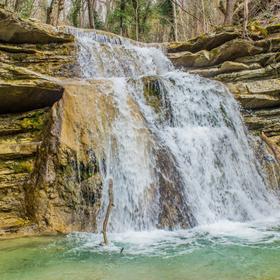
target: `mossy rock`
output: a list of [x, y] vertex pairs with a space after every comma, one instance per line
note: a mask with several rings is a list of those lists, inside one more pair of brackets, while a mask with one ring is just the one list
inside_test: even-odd
[[155, 112], [159, 113], [161, 109], [161, 100], [160, 87], [159, 82], [157, 77], [149, 76], [147, 76], [142, 79], [144, 83], [144, 96], [147, 102], [150, 106], [154, 108]]
[[5, 114], [0, 116], [0, 136], [11, 135], [15, 135], [19, 133], [38, 131], [42, 130], [47, 123], [49, 118], [49, 109], [47, 108], [43, 108], [45, 109], [40, 109], [28, 112], [23, 113], [11, 114]]
[[183, 42], [175, 42], [169, 43], [167, 47], [167, 51], [170, 53], [186, 51], [194, 53], [203, 50], [211, 50], [227, 42], [237, 38], [241, 36], [241, 32], [234, 30], [230, 31], [221, 31], [220, 33], [214, 34], [203, 34], [193, 39]]
[[62, 43], [66, 42], [73, 41], [73, 36], [66, 34], [57, 32], [55, 28], [50, 25], [40, 23], [39, 21], [25, 20], [18, 17], [12, 12], [8, 11], [4, 9], [0, 8], [0, 19], [1, 23], [0, 28], [0, 41], [4, 42], [21, 44], [24, 43], [37, 43], [41, 44], [58, 43]]
[[220, 46], [210, 51], [203, 50], [194, 54], [189, 52], [185, 52], [172, 54], [169, 54], [169, 57], [173, 62], [176, 66], [182, 66], [188, 68], [208, 67], [211, 66], [216, 65], [228, 60], [233, 60], [237, 58], [251, 55], [255, 55], [263, 52], [262, 46], [255, 46], [254, 42], [249, 41], [240, 39], [235, 39]]

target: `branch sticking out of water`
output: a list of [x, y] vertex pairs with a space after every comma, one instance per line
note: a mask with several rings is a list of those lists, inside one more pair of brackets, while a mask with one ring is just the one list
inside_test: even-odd
[[109, 201], [105, 216], [103, 223], [103, 228], [102, 232], [103, 236], [104, 245], [108, 245], [107, 230], [108, 223], [110, 214], [112, 209], [114, 206], [113, 186], [113, 181], [111, 178], [109, 181], [109, 186], [108, 191]]

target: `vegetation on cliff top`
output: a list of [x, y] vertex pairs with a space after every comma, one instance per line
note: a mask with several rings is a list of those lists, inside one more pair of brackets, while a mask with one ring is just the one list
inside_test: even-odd
[[[54, 0], [50, 1], [40, 0], [1, 0], [5, 7], [25, 18], [34, 18], [38, 19], [42, 22], [54, 25], [72, 25], [77, 27], [101, 29], [141, 41], [155, 42], [170, 41], [183, 41], [200, 34], [215, 31], [217, 26], [226, 25], [243, 25], [252, 22], [256, 30], [263, 31], [260, 25], [268, 25], [274, 22], [278, 22], [280, 6], [278, 0], [257, 0], [253, 1], [249, 0], [201, 0], [197, 1], [189, 0], [108, 0], [104, 1], [98, 0]], [[275, 24], [270, 31], [278, 32], [277, 26]], [[262, 24], [254, 24], [255, 19]]]

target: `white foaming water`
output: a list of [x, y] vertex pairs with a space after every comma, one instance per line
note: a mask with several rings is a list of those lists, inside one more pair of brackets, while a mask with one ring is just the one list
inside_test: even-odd
[[160, 80], [161, 91], [165, 91], [165, 96], [169, 101], [169, 105], [171, 112], [170, 120], [162, 125], [159, 130], [161, 137], [174, 154], [184, 182], [186, 194], [191, 210], [199, 225], [211, 223], [226, 219], [233, 221], [245, 221], [273, 215], [274, 210], [272, 205], [276, 206], [278, 202], [274, 195], [268, 192], [258, 164], [249, 145], [245, 129], [241, 119], [238, 106], [235, 100], [222, 84], [191, 75], [186, 75], [179, 72], [165, 74]]
[[[160, 49], [136, 46], [125, 40], [99, 37], [93, 32], [74, 32], [79, 48], [79, 61], [83, 79], [110, 78], [114, 84], [114, 92], [113, 96], [118, 113], [117, 117], [112, 125], [112, 133], [108, 147], [104, 147], [104, 158], [101, 163], [104, 182], [103, 203], [98, 222], [101, 224], [108, 201], [107, 192], [107, 179], [111, 177], [114, 183], [114, 206], [110, 218], [110, 232], [129, 232], [128, 236], [137, 238], [137, 234], [130, 232], [153, 230], [159, 227], [179, 229], [186, 212], [181, 209], [187, 207], [190, 215], [187, 219], [190, 226], [198, 225], [203, 233], [203, 227], [213, 223], [213, 228], [220, 228], [220, 223], [226, 224], [227, 229], [235, 230], [242, 227], [240, 222], [262, 219], [267, 216], [275, 216], [279, 209], [279, 199], [267, 189], [265, 179], [250, 147], [245, 128], [241, 119], [238, 105], [226, 88], [217, 82], [173, 70], [171, 64]], [[145, 100], [143, 76], [155, 75], [159, 92], [160, 110], [169, 114], [158, 114]], [[156, 231], [160, 238], [168, 236], [175, 236], [167, 231]], [[110, 236], [118, 243], [118, 234]], [[159, 156], [163, 149], [166, 153], [164, 157]], [[140, 233], [139, 240], [144, 238]], [[149, 237], [154, 236], [149, 231]], [[252, 229], [248, 229], [249, 236]], [[127, 235], [121, 235], [123, 239]]]
[[279, 249], [280, 234], [278, 225], [280, 221], [278, 217], [258, 221], [254, 221], [245, 223], [238, 222], [234, 222], [226, 220], [211, 224], [202, 226], [198, 226], [188, 230], [183, 230], [169, 231], [163, 230], [141, 231], [128, 231], [120, 233], [109, 233], [110, 244], [106, 247], [100, 245], [102, 238], [99, 234], [85, 233], [74, 233], [69, 235], [68, 239], [74, 247], [76, 252], [98, 252], [102, 253], [107, 252], [115, 253], [119, 254], [120, 250], [122, 249], [126, 257], [132, 258], [140, 256], [154, 256], [168, 258], [190, 254], [202, 248], [217, 248], [221, 246], [240, 246], [250, 248], [260, 248], [264, 249], [269, 248]]
[[125, 39], [118, 36], [107, 37], [106, 35], [99, 34], [95, 32], [82, 32], [76, 29], [70, 29], [69, 31], [76, 35], [79, 52], [78, 53], [78, 58], [81, 68], [81, 74], [83, 78], [124, 77], [137, 77], [141, 75], [149, 75], [160, 74], [172, 68], [172, 64], [170, 62], [160, 49], [153, 47], [147, 47], [132, 45], [128, 39]]

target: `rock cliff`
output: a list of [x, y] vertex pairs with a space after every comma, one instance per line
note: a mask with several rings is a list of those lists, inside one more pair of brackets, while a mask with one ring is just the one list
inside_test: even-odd
[[37, 167], [44, 141], [49, 134], [52, 117], [51, 107], [62, 97], [64, 88], [55, 81], [49, 79], [48, 75], [63, 77], [70, 75], [75, 63], [75, 45], [72, 37], [58, 32], [51, 27], [37, 22], [21, 20], [6, 10], [0, 9], [0, 96], [1, 100], [0, 109], [0, 236], [34, 233], [38, 228], [32, 219], [33, 213], [30, 213], [31, 203], [29, 197], [33, 191], [32, 174], [39, 174]]

